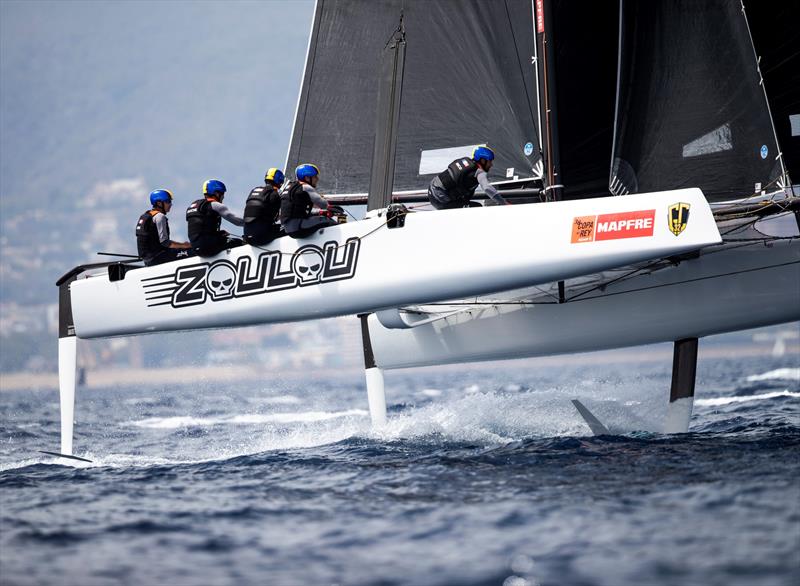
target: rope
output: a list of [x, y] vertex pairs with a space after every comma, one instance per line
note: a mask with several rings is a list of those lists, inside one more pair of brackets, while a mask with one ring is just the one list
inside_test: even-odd
[[[357, 236], [358, 240], [363, 240], [388, 225], [389, 219], [387, 218], [383, 223], [361, 236]], [[251, 245], [255, 248], [269, 252], [276, 252], [284, 256], [294, 256], [298, 251], [290, 252], [286, 252], [264, 248], [268, 245]], [[346, 242], [345, 244], [337, 244], [334, 248], [335, 251], [346, 246]], [[301, 254], [308, 254], [315, 252], [311, 250], [301, 252]]]

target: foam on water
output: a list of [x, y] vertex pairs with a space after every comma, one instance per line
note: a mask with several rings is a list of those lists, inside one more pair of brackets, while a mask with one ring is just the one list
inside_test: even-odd
[[175, 429], [191, 427], [207, 427], [219, 425], [280, 423], [300, 423], [322, 421], [355, 415], [366, 416], [369, 412], [359, 409], [352, 409], [347, 411], [331, 412], [321, 412], [317, 411], [264, 414], [244, 414], [213, 418], [207, 417], [176, 416], [168, 417], [155, 417], [137, 421], [126, 422], [121, 424], [150, 429]]
[[782, 397], [792, 397], [796, 398], [800, 397], [800, 393], [784, 390], [786, 391], [763, 393], [754, 395], [735, 397], [726, 397], [703, 399], [696, 399], [695, 404], [699, 406], [720, 406], [738, 403], [745, 403], [755, 401], [762, 401]]
[[[75, 454], [94, 460], [86, 464], [36, 454], [36, 449], [57, 449], [59, 432], [57, 400], [24, 393], [5, 393], [0, 404], [0, 488], [3, 498], [0, 558], [7, 583], [47, 583], [56, 575], [73, 584], [143, 583], [262, 584], [266, 574], [273, 583], [421, 584], [581, 584], [599, 586], [626, 584], [728, 584], [733, 586], [790, 583], [797, 574], [797, 448], [800, 443], [800, 390], [794, 380], [794, 361], [758, 358], [747, 361], [730, 357], [700, 367], [692, 433], [673, 436], [632, 433], [622, 437], [595, 438], [569, 401], [578, 398], [615, 433], [659, 428], [668, 402], [670, 366], [623, 365], [602, 371], [576, 361], [547, 369], [387, 374], [388, 424], [372, 429], [362, 379], [285, 384], [277, 382], [152, 387], [133, 393], [114, 388], [78, 394]], [[766, 378], [748, 383], [747, 375]]]
[[[490, 447], [531, 439], [564, 436], [580, 437], [592, 434], [571, 403], [571, 398], [579, 398], [615, 433], [660, 430], [664, 407], [662, 393], [642, 393], [637, 385], [604, 385], [609, 397], [597, 398], [588, 386], [532, 390], [518, 384], [506, 385], [500, 390], [483, 390], [475, 384], [460, 388], [436, 388], [424, 386], [411, 390], [411, 395], [421, 401], [398, 410], [391, 405], [387, 424], [379, 428], [372, 427], [368, 411], [363, 409], [324, 410], [315, 408], [315, 397], [299, 398], [293, 395], [252, 398], [254, 403], [267, 402], [272, 405], [302, 404], [310, 409], [286, 412], [176, 415], [155, 416], [121, 421], [116, 425], [140, 435], [129, 438], [125, 443], [133, 447], [163, 441], [154, 433], [201, 434], [194, 443], [191, 436], [176, 435], [176, 446], [168, 457], [143, 454], [103, 453], [93, 447], [81, 449], [88, 441], [76, 441], [76, 455], [93, 460], [87, 463], [45, 456], [4, 464], [0, 471], [38, 464], [57, 464], [76, 468], [95, 467], [143, 467], [220, 461], [259, 453], [320, 447], [352, 439], [383, 442], [400, 441], [434, 443], [444, 447], [450, 444], [470, 443]], [[101, 426], [109, 424], [84, 422], [82, 426]], [[173, 413], [181, 407], [169, 406], [163, 409]]]
[[769, 380], [788, 380], [800, 382], [800, 368], [779, 368], [761, 374], [751, 375], [746, 377], [746, 382], [757, 382]]

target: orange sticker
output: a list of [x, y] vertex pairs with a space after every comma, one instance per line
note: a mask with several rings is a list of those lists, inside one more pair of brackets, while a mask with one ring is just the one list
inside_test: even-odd
[[584, 216], [582, 217], [575, 217], [573, 220], [572, 234], [571, 243], [587, 242], [594, 241], [596, 216]]

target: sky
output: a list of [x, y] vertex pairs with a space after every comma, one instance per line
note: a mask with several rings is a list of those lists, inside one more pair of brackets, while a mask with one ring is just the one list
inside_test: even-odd
[[248, 191], [260, 182], [267, 167], [284, 165], [302, 75], [313, 9], [313, 0], [273, 1], [68, 1], [32, 1], [0, 0], [0, 196], [5, 211], [20, 205], [47, 205], [67, 203], [100, 182], [141, 176], [149, 187], [173, 188], [178, 200], [192, 201], [206, 178], [220, 178], [228, 184], [231, 203], [243, 202]]

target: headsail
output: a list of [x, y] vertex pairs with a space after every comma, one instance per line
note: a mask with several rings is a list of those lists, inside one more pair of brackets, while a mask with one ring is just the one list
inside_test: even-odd
[[770, 185], [775, 186], [785, 174], [779, 151], [744, 12], [740, 0], [678, 0], [643, 2], [621, 0], [621, 25], [616, 127], [609, 184], [612, 192], [618, 195], [693, 186], [700, 187], [711, 202], [744, 197]]
[[432, 176], [474, 144], [489, 143], [497, 154], [491, 180], [504, 180], [509, 167], [519, 178], [532, 177], [540, 155], [536, 123], [536, 99], [532, 5], [530, 0], [505, 0], [501, 2], [484, 2], [477, 0], [442, 0], [437, 2], [341, 0], [318, 0], [300, 99], [287, 161], [287, 169], [300, 162], [313, 161], [324, 167], [320, 186], [328, 193], [343, 194], [368, 192], [374, 139], [381, 53], [403, 14], [407, 44], [394, 178], [394, 191], [425, 189]]

